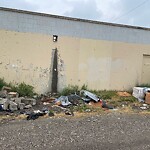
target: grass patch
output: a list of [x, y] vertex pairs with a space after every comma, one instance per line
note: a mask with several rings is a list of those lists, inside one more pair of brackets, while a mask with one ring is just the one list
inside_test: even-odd
[[81, 112], [80, 113], [89, 111], [90, 110], [91, 112], [91, 108], [86, 105], [87, 104], [84, 104], [76, 106], [72, 109], [75, 111]]
[[66, 96], [72, 94], [73, 94], [77, 93], [75, 94], [80, 94], [81, 89], [82, 90], [86, 90], [93, 93], [94, 94], [95, 94], [101, 98], [102, 99], [111, 99], [116, 96], [117, 96], [117, 92], [115, 91], [108, 91], [104, 90], [102, 91], [96, 90], [92, 90], [88, 89], [88, 86], [84, 84], [80, 89], [79, 86], [74, 85], [76, 86], [70, 85], [62, 90], [63, 91], [58, 94], [61, 95]]
[[108, 91], [104, 90], [102, 91], [90, 90], [90, 91], [98, 96], [102, 99], [111, 99], [117, 96], [117, 92], [115, 91]]
[[135, 97], [131, 96], [129, 97], [120, 97], [120, 98], [118, 102], [128, 102], [132, 103], [137, 102], [137, 99]]
[[130, 106], [130, 105], [138, 103], [137, 99], [132, 96], [127, 97], [123, 97], [119, 96], [115, 98], [116, 99], [106, 101], [109, 102], [107, 103], [115, 107], [122, 107], [122, 105]]

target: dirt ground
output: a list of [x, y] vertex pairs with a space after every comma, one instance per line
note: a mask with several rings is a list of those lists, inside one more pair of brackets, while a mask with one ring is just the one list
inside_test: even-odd
[[76, 116], [72, 117], [68, 116], [64, 117], [40, 118], [34, 121], [20, 120], [14, 120], [7, 122], [0, 122], [0, 149], [3, 150], [44, 150], [42, 149], [49, 150], [81, 150], [150, 150], [150, 129], [149, 131], [150, 123], [150, 114], [132, 114], [116, 112], [111, 113], [107, 113], [96, 115]]

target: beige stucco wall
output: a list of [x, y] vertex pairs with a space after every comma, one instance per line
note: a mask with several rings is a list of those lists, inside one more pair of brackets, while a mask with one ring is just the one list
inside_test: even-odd
[[102, 90], [104, 89], [111, 90], [109, 89], [118, 90], [125, 90], [129, 89], [137, 84], [141, 84], [142, 64], [143, 58], [143, 54], [150, 55], [150, 45], [134, 44], [124, 43], [112, 41], [106, 41], [86, 39], [82, 39], [70, 37], [58, 37], [58, 42], [53, 42], [52, 35], [48, 35], [28, 33], [24, 33], [8, 31], [0, 30], [0, 77], [4, 77], [7, 82], [14, 82], [18, 83], [23, 82], [33, 85], [38, 93], [42, 93], [50, 90], [51, 78], [51, 70], [50, 72], [52, 57], [52, 50], [56, 48], [58, 49], [58, 89], [60, 90], [69, 84], [82, 86], [83, 84], [87, 84], [89, 88]]
[[4, 77], [7, 82], [16, 82], [18, 83], [25, 82], [34, 86], [38, 92], [42, 92], [46, 90], [48, 86], [50, 62], [51, 62], [51, 49], [50, 45], [51, 39], [47, 36], [35, 34], [4, 31], [0, 31], [0, 63], [1, 61], [0, 68], [0, 77]]

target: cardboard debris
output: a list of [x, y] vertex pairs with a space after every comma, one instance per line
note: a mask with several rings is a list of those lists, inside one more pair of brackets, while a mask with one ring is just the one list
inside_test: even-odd
[[117, 92], [117, 95], [123, 97], [127, 97], [131, 96], [131, 94], [127, 92]]
[[150, 92], [146, 92], [145, 101], [146, 104], [150, 104]]

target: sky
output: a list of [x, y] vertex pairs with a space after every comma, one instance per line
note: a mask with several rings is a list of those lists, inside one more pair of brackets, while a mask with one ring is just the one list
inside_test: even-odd
[[150, 0], [0, 0], [0, 7], [4, 7], [13, 8], [32, 11], [45, 13], [64, 16], [72, 17], [77, 18], [93, 20], [115, 23], [123, 24], [146, 27], [150, 28]]

